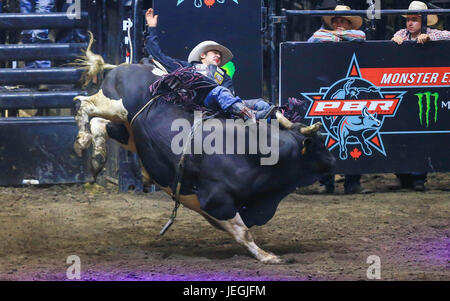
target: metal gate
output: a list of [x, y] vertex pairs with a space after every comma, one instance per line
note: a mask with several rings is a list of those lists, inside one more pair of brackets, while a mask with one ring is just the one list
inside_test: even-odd
[[[4, 68], [0, 69], [0, 109], [1, 114], [0, 123], [0, 185], [18, 185], [26, 183], [39, 184], [80, 183], [93, 180], [88, 165], [88, 152], [80, 159], [74, 153], [73, 146], [78, 130], [73, 116], [74, 112], [73, 96], [88, 94], [79, 88], [78, 82], [83, 70], [63, 65], [46, 69]], [[93, 32], [96, 40], [93, 50], [103, 55], [108, 62], [119, 63], [127, 61], [127, 57], [134, 56], [133, 62], [137, 62], [141, 57], [143, 24], [142, 0], [112, 2], [104, 1], [74, 1], [73, 9], [63, 12], [22, 14], [18, 13], [0, 13], [0, 31], [24, 29], [50, 29], [61, 30], [88, 29]], [[59, 60], [70, 61], [81, 54], [81, 49], [88, 47], [83, 43], [21, 44], [0, 44], [0, 61], [50, 60], [54, 61]], [[140, 177], [134, 176], [136, 172], [137, 159], [135, 155], [126, 153], [121, 155], [122, 161], [118, 162], [118, 156], [112, 156], [108, 162], [108, 172], [111, 178], [122, 178], [123, 190], [127, 190], [129, 186], [142, 189], [139, 185]], [[71, 116], [47, 116], [49, 111], [67, 109], [72, 111]], [[20, 110], [37, 109], [39, 116], [18, 117]], [[49, 91], [43, 92], [36, 89], [38, 84], [49, 84]], [[129, 53], [130, 43], [134, 43], [134, 54]], [[112, 154], [117, 146], [110, 146]], [[129, 34], [132, 39], [125, 39]]]

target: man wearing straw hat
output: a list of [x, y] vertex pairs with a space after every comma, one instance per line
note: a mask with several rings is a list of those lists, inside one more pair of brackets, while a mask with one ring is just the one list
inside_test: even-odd
[[[334, 30], [320, 29], [315, 32], [308, 42], [335, 42], [346, 41], [365, 40], [366, 36], [364, 32], [359, 29], [363, 22], [362, 18], [359, 16], [351, 16], [338, 15], [334, 16], [323, 16], [323, 20], [326, 25]], [[347, 6], [343, 5], [337, 5], [334, 11], [347, 11], [352, 9]]]
[[199, 99], [203, 99], [203, 105], [211, 109], [219, 110], [243, 117], [245, 120], [250, 119], [256, 120], [268, 118], [275, 110], [275, 106], [269, 104], [262, 99], [243, 100], [234, 95], [234, 90], [232, 81], [230, 77], [221, 67], [233, 58], [233, 54], [228, 48], [213, 41], [204, 41], [198, 44], [190, 53], [187, 61], [180, 60], [169, 57], [164, 54], [160, 48], [156, 32], [156, 28], [158, 20], [158, 15], [154, 15], [154, 10], [150, 8], [146, 13], [146, 19], [149, 34], [146, 41], [146, 48], [150, 55], [157, 61], [163, 65], [167, 72], [172, 73], [183, 67], [194, 67], [195, 73], [199, 73], [204, 76], [200, 79], [202, 88], [196, 91]]
[[[429, 14], [427, 17], [426, 32], [422, 32], [422, 16], [418, 15], [403, 15], [406, 19], [406, 28], [400, 30], [394, 34], [393, 41], [400, 45], [406, 40], [415, 40], [418, 44], [423, 44], [429, 41], [446, 40], [450, 40], [450, 31], [443, 31], [429, 28], [428, 26], [434, 26], [438, 21], [438, 16]], [[398, 183], [389, 187], [391, 189], [413, 189], [417, 191], [424, 191], [427, 173], [413, 173], [409, 174], [396, 174], [398, 179]], [[412, 1], [409, 6], [408, 10], [427, 10], [428, 8], [426, 4], [420, 1]]]
[[[403, 15], [406, 19], [406, 28], [402, 29], [395, 33], [392, 39], [395, 42], [400, 45], [406, 40], [415, 40], [418, 44], [423, 44], [429, 41], [444, 40], [450, 40], [450, 31], [443, 31], [429, 28], [428, 26], [434, 26], [438, 21], [437, 15], [433, 15], [429, 14], [427, 17], [426, 32], [422, 32], [422, 17], [419, 15]], [[427, 10], [428, 8], [426, 4], [420, 1], [412, 1], [409, 6], [408, 10]]]
[[[352, 16], [337, 15], [333, 16], [323, 16], [323, 23], [334, 30], [321, 29], [315, 32], [308, 42], [312, 42], [316, 43], [323, 42], [360, 41], [367, 39], [365, 33], [359, 29], [362, 25], [363, 21], [361, 17], [357, 16]], [[362, 192], [363, 190], [360, 183], [361, 175], [345, 175], [344, 188], [344, 192], [349, 194]], [[334, 174], [330, 176], [327, 176], [319, 180], [322, 187], [322, 193], [333, 193], [335, 190], [335, 179]], [[350, 7], [343, 5], [337, 5], [334, 11], [347, 11], [352, 9]]]

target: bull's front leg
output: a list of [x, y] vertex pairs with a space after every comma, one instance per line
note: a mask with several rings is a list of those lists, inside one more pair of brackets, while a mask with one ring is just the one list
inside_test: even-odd
[[282, 263], [282, 260], [277, 256], [263, 250], [257, 246], [249, 230], [245, 225], [238, 212], [234, 218], [226, 221], [215, 220], [222, 228], [232, 235], [237, 242], [242, 245], [254, 256], [263, 263], [272, 264], [277, 264]]

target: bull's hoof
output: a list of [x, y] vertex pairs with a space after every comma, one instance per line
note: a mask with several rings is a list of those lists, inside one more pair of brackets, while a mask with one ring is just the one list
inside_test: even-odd
[[269, 254], [262, 259], [261, 258], [261, 262], [265, 264], [283, 264], [284, 262], [281, 258], [273, 254]]
[[96, 178], [103, 168], [106, 162], [106, 159], [102, 154], [98, 153], [94, 155], [93, 155], [91, 159], [91, 171], [94, 177], [95, 178]]
[[88, 134], [83, 134], [85, 135], [79, 135], [73, 145], [75, 153], [80, 157], [82, 157], [83, 150], [87, 149], [89, 146], [92, 140], [92, 135]]
[[74, 150], [78, 157], [82, 157], [82, 152], [83, 150], [81, 146], [78, 141], [77, 139], [74, 143], [73, 148], [74, 146]]

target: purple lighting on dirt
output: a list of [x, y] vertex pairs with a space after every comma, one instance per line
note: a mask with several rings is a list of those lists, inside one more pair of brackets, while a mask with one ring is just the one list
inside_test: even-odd
[[177, 275], [160, 273], [138, 272], [131, 272], [117, 272], [111, 273], [105, 272], [101, 272], [89, 275], [84, 275], [81, 280], [88, 281], [304, 281], [319, 280], [311, 277], [283, 277], [266, 275], [268, 276], [252, 276], [238, 275], [226, 273], [189, 274], [181, 274]]

